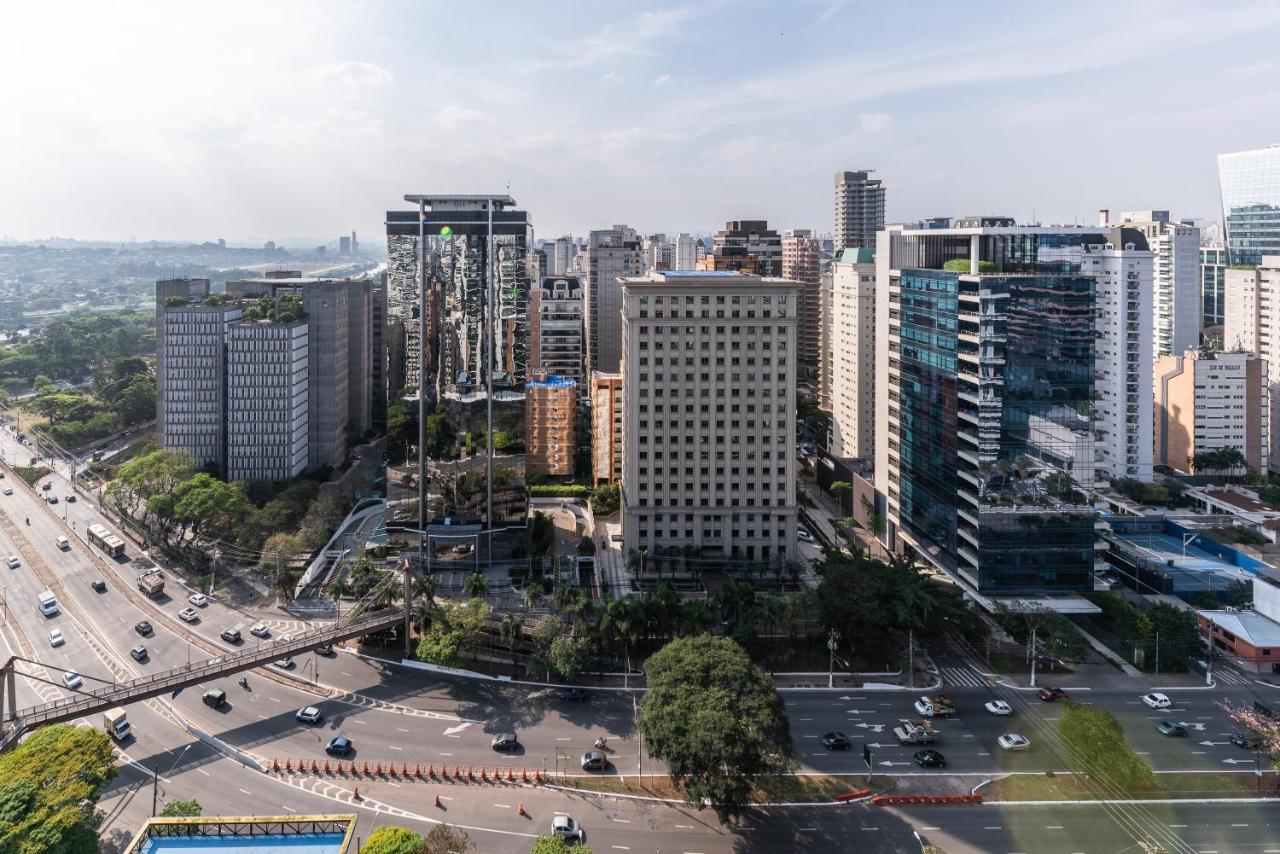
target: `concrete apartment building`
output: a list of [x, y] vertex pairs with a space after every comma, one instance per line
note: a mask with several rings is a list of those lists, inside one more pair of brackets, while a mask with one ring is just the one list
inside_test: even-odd
[[622, 456], [624, 421], [624, 413], [622, 405], [622, 374], [608, 374], [596, 371], [591, 375], [593, 479], [595, 484], [619, 482], [622, 476]]
[[[226, 386], [226, 348], [229, 326], [243, 315], [243, 308], [236, 304], [177, 303], [178, 293], [168, 293], [168, 301], [162, 301], [157, 318], [157, 326], [165, 343], [158, 374], [165, 376], [164, 391], [157, 394], [157, 441], [162, 448], [190, 453], [198, 467], [210, 467], [221, 473], [225, 470], [225, 451], [227, 439]], [[172, 279], [161, 284], [166, 292], [173, 290]], [[197, 300], [200, 296], [198, 289], [191, 294]]]
[[698, 258], [698, 251], [701, 245], [697, 239], [686, 233], [679, 233], [672, 243], [672, 269], [679, 271], [695, 269]]
[[[754, 257], [754, 273], [761, 276], [772, 277], [782, 276], [782, 241], [776, 230], [769, 228], [766, 220], [735, 220], [726, 222], [725, 228], [715, 233], [713, 255], [736, 256], [743, 252]], [[713, 270], [727, 269], [719, 266], [708, 266], [700, 269]]]
[[[158, 401], [164, 398], [165, 354], [165, 330], [162, 321], [166, 300], [172, 300], [184, 303], [194, 300], [202, 300], [210, 294], [210, 279], [177, 278], [157, 281], [155, 298], [156, 336], [156, 384]], [[157, 412], [156, 435], [161, 437], [165, 432], [163, 408], [158, 405]]]
[[527, 473], [570, 478], [574, 473], [575, 448], [574, 437], [578, 383], [572, 378], [536, 372], [526, 384], [525, 395], [526, 413], [525, 464]]
[[664, 234], [659, 233], [645, 237], [642, 242], [642, 269], [646, 272], [660, 271], [672, 269], [673, 259], [673, 247]]
[[868, 459], [874, 455], [875, 402], [875, 276], [874, 249], [845, 249], [840, 258], [832, 265], [828, 337], [830, 344], [830, 401], [832, 416], [828, 450], [834, 457]]
[[1199, 345], [1203, 306], [1200, 261], [1200, 231], [1198, 227], [1172, 220], [1168, 210], [1121, 211], [1120, 222], [1110, 225], [1140, 230], [1154, 255], [1153, 288], [1154, 306], [1155, 356], [1180, 354]]
[[875, 248], [877, 232], [885, 227], [885, 191], [881, 181], [870, 177], [872, 170], [855, 171], [842, 171], [835, 173], [834, 240], [834, 252], [837, 257], [847, 248]]
[[821, 270], [822, 264], [821, 241], [813, 235], [811, 229], [794, 229], [784, 232], [782, 239], [782, 277], [801, 284], [798, 296], [798, 359], [801, 372], [800, 380], [807, 385], [816, 386], [820, 354], [821, 294]]
[[575, 381], [581, 390], [585, 384], [584, 291], [581, 280], [575, 276], [555, 276], [542, 279], [530, 292], [529, 314], [530, 322], [530, 370], [566, 377]]
[[287, 293], [300, 297], [308, 320], [310, 400], [325, 403], [311, 408], [309, 419], [309, 470], [344, 466], [349, 452], [373, 427], [375, 400], [375, 366], [385, 362], [385, 323], [374, 324], [374, 318], [382, 314], [381, 281], [366, 279], [330, 279], [303, 277], [296, 271], [277, 271], [256, 279], [229, 281], [226, 287], [229, 298], [249, 301], [265, 297], [276, 299]]
[[832, 410], [832, 387], [834, 367], [834, 350], [832, 336], [832, 326], [834, 313], [832, 265], [828, 265], [821, 273], [819, 291], [820, 303], [819, 346], [818, 393], [818, 407], [829, 414]]
[[308, 321], [304, 319], [288, 323], [243, 319], [229, 324], [226, 361], [227, 383], [226, 402], [227, 426], [226, 476], [229, 481], [257, 479], [279, 481], [299, 476], [307, 469], [309, 461], [309, 338]]
[[672, 272], [623, 279], [623, 473], [624, 551], [650, 551], [663, 548], [695, 548], [702, 557], [759, 561], [785, 560], [796, 553], [795, 435], [797, 284], [786, 280], [725, 272]]
[[547, 249], [547, 268], [546, 275], [553, 276], [565, 276], [575, 271], [578, 249], [577, 244], [569, 234], [555, 240]]
[[[1152, 355], [1142, 316], [1150, 317], [1151, 256], [1140, 235], [1099, 228], [1016, 226], [1004, 218], [962, 218], [951, 228], [890, 228], [880, 233], [876, 253], [876, 388], [875, 485], [886, 508], [886, 545], [893, 551], [906, 551], [960, 581], [990, 606], [987, 596], [1061, 594], [1093, 590], [1094, 521], [1086, 490], [1097, 470], [1150, 471]], [[1118, 371], [1121, 382], [1108, 384], [1096, 379], [1103, 370]]]
[[1280, 472], [1280, 412], [1280, 255], [1264, 255], [1257, 266], [1252, 268], [1229, 267], [1226, 271], [1223, 346], [1229, 351], [1242, 351], [1256, 354], [1264, 361], [1267, 371], [1267, 422], [1270, 427], [1266, 443], [1266, 465], [1271, 472]]
[[1265, 443], [1268, 435], [1267, 374], [1265, 361], [1249, 352], [1216, 352], [1194, 349], [1181, 356], [1162, 356], [1156, 363], [1155, 434], [1156, 462], [1189, 474], [1195, 474], [1194, 456], [1201, 453], [1231, 448], [1240, 450], [1252, 470], [1263, 471]]
[[587, 295], [585, 319], [587, 331], [587, 370], [618, 373], [620, 363], [621, 321], [621, 294], [619, 278], [640, 275], [644, 272], [640, 240], [635, 230], [624, 225], [615, 225], [612, 229], [591, 231], [587, 241], [585, 274]]

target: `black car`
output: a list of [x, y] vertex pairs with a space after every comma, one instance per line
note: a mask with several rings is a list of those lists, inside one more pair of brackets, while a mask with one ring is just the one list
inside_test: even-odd
[[145, 620], [141, 620], [135, 626], [135, 631], [140, 635], [145, 637], [150, 636], [153, 632], [152, 624]]
[[1167, 720], [1160, 720], [1157, 724], [1157, 728], [1160, 733], [1166, 736], [1173, 737], [1184, 737], [1188, 735], [1187, 730], [1182, 724]]
[[850, 750], [851, 744], [849, 737], [842, 732], [834, 731], [825, 734], [821, 739], [825, 747], [830, 750]]
[[947, 764], [944, 756], [936, 750], [930, 749], [925, 749], [914, 754], [913, 758], [917, 765], [924, 768], [945, 768]]
[[1262, 738], [1255, 733], [1251, 732], [1237, 732], [1229, 732], [1228, 739], [1231, 744], [1244, 749], [1251, 750], [1261, 749], [1262, 745]]
[[96, 579], [90, 584], [95, 593], [105, 593], [107, 589], [107, 586], [105, 581], [101, 579]]
[[325, 745], [325, 751], [328, 755], [345, 757], [351, 754], [353, 750], [353, 745], [350, 739], [340, 736], [332, 739]]
[[130, 654], [136, 661], [143, 662], [148, 658], [148, 652], [145, 646], [141, 645], [137, 645], [130, 650]]
[[499, 752], [514, 752], [519, 749], [520, 745], [515, 734], [511, 733], [494, 735], [491, 743], [492, 749]]
[[567, 702], [585, 702], [587, 699], [587, 692], [580, 688], [568, 688], [563, 691], [562, 696], [563, 700]]

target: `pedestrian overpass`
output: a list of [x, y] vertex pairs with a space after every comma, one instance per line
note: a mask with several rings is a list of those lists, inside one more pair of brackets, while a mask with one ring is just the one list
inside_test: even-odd
[[[405, 621], [407, 608], [403, 606], [366, 610], [358, 606], [336, 623], [314, 628], [296, 635], [155, 673], [124, 682], [89, 685], [90, 678], [69, 697], [20, 709], [16, 709], [16, 692], [17, 662], [25, 662], [54, 670], [61, 670], [47, 663], [11, 656], [0, 671], [0, 752], [12, 747], [22, 735], [33, 728], [74, 719], [177, 691], [221, 677], [256, 668], [290, 656], [390, 628]], [[59, 683], [49, 682], [64, 690], [71, 690]]]

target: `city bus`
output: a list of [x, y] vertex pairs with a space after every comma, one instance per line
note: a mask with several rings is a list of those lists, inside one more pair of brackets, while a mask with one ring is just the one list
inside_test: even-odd
[[124, 541], [100, 524], [91, 524], [88, 528], [88, 542], [112, 557], [124, 555], [125, 545]]

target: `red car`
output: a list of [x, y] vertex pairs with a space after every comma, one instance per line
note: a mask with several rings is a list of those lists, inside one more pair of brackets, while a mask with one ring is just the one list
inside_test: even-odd
[[1037, 695], [1042, 701], [1049, 702], [1053, 702], [1067, 697], [1066, 692], [1062, 689], [1055, 687], [1046, 687], [1038, 690]]

